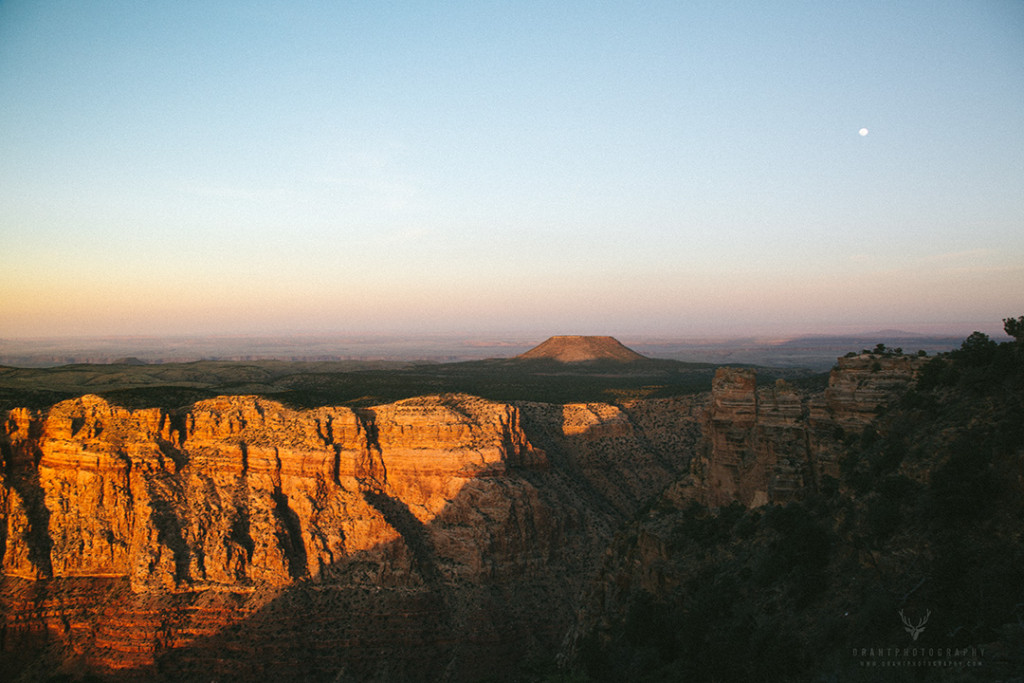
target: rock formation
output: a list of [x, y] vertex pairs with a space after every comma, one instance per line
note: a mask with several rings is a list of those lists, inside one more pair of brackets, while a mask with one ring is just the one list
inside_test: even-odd
[[[108, 676], [144, 679], [166, 670], [171, 680], [222, 668], [224, 678], [308, 676], [333, 678], [342, 669], [357, 678], [476, 680], [496, 664], [550, 656], [562, 636], [580, 580], [625, 510], [633, 510], [684, 469], [688, 453], [648, 431], [689, 418], [671, 402], [639, 408], [635, 420], [622, 408], [529, 405], [530, 420], [545, 427], [562, 468], [552, 468], [546, 453], [528, 438], [520, 408], [466, 396], [425, 397], [368, 409], [326, 408], [299, 411], [256, 397], [219, 398], [197, 403], [186, 411], [126, 410], [89, 395], [42, 411], [12, 410], [3, 422], [0, 497], [5, 523], [0, 538], [3, 672], [31, 677], [32, 665], [50, 671], [83, 666]], [[238, 667], [257, 649], [258, 671]], [[18, 659], [23, 652], [35, 652], [31, 663]], [[295, 661], [294, 646], [306, 653]]]
[[613, 337], [607, 336], [554, 336], [516, 358], [523, 360], [551, 359], [562, 363], [571, 363], [601, 361], [611, 361], [627, 363], [645, 359], [645, 357], [623, 345]]
[[690, 472], [618, 531], [592, 580], [558, 658], [567, 671], [594, 680], [897, 680], [879, 673], [880, 668], [950, 668], [958, 680], [1012, 680], [1024, 670], [1024, 625], [1021, 620], [1024, 496], [1024, 355], [1019, 341], [962, 349], [936, 361], [879, 352], [840, 359], [825, 391], [808, 397], [786, 385], [759, 387], [750, 369], [719, 369], [703, 420], [705, 436]]
[[299, 411], [260, 397], [220, 397], [177, 411], [123, 409], [92, 395], [60, 403], [45, 411], [11, 410], [0, 429], [0, 568], [0, 674], [9, 679], [45, 678], [54, 672], [93, 671], [116, 680], [293, 678], [355, 680], [476, 680], [486, 676], [518, 678], [531, 666], [550, 662], [571, 623], [581, 594], [615, 532], [674, 482], [671, 494], [717, 506], [736, 500], [751, 506], [797, 498], [833, 467], [837, 439], [862, 427], [865, 418], [909, 381], [917, 367], [903, 359], [841, 359], [824, 396], [809, 399], [784, 383], [758, 388], [752, 370], [721, 369], [709, 395], [608, 404], [503, 404], [463, 395], [423, 397], [365, 409], [335, 407]]
[[905, 391], [912, 383], [928, 359], [924, 357], [896, 355], [879, 355], [868, 353], [839, 358], [830, 375], [829, 387], [824, 398], [824, 410], [831, 415], [836, 425], [845, 430], [859, 432], [877, 416], [878, 409], [885, 406], [892, 397]]
[[339, 555], [363, 550], [394, 538], [394, 532], [361, 493], [401, 497], [420, 522], [430, 521], [470, 481], [514, 465], [542, 466], [545, 458], [525, 441], [515, 408], [466, 399], [447, 405], [398, 404], [359, 413], [343, 408], [297, 412], [263, 399], [231, 397], [200, 402], [179, 419], [156, 410], [126, 411], [91, 395], [55, 406], [44, 418], [16, 410], [7, 421], [14, 486], [3, 560], [5, 574], [27, 578], [124, 575], [136, 590], [204, 586], [282, 585], [300, 577], [315, 577]]
[[824, 476], [837, 477], [839, 460], [844, 438], [858, 435], [885, 406], [909, 387], [927, 359], [914, 357], [862, 354], [840, 359], [830, 375], [828, 387], [822, 396], [805, 396], [781, 379], [769, 387], [756, 387], [756, 372], [750, 369], [720, 368], [714, 377], [710, 405], [705, 420], [708, 447], [693, 463], [693, 474], [687, 494], [713, 507], [738, 501], [748, 506], [787, 502], [801, 496], [807, 489], [816, 487]]

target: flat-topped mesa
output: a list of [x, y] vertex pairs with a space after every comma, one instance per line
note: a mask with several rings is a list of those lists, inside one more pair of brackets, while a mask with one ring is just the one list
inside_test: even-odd
[[646, 359], [646, 357], [630, 349], [611, 336], [595, 336], [562, 335], [551, 337], [536, 347], [516, 357], [521, 360], [549, 359], [564, 363], [573, 363], [598, 361], [633, 362]]

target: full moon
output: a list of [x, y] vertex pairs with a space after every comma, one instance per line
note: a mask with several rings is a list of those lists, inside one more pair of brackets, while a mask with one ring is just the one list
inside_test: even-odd
[[859, 135], [863, 137], [868, 135], [869, 131], [867, 128], [861, 128], [859, 131]]

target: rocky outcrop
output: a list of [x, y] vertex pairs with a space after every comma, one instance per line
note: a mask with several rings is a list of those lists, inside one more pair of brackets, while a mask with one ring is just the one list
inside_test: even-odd
[[[991, 344], [979, 334], [980, 356], [961, 350], [927, 367], [927, 374], [907, 393], [924, 361], [881, 352], [842, 359], [834, 370], [827, 390], [806, 398], [784, 385], [757, 388], [752, 371], [731, 368], [718, 373], [706, 414], [707, 450], [694, 461], [694, 470], [615, 535], [559, 656], [564, 668], [578, 677], [608, 680], [874, 680], [863, 672], [889, 655], [849, 649], [849, 643], [895, 641], [899, 666], [930, 666], [931, 648], [954, 657], [965, 678], [1010, 680], [1024, 671], [1021, 626], [1022, 486], [1024, 458], [1024, 361], [1019, 343]], [[781, 502], [806, 495], [808, 499], [754, 510], [734, 503]], [[779, 486], [793, 481], [794, 470], [802, 475], [802, 487]], [[788, 453], [800, 454], [799, 468], [785, 461]], [[694, 505], [703, 495], [713, 506]]]
[[713, 381], [710, 406], [704, 419], [708, 444], [701, 457], [694, 459], [691, 478], [681, 484], [680, 495], [693, 497], [710, 506], [722, 506], [736, 500], [749, 507], [791, 501], [819, 485], [823, 476], [837, 477], [844, 439], [859, 434], [877, 415], [879, 411], [906, 391], [927, 359], [905, 356], [863, 354], [839, 359], [823, 395], [806, 396], [781, 379], [771, 386], [757, 387], [755, 370], [739, 368], [718, 368]]
[[926, 357], [863, 353], [856, 355], [839, 358], [830, 375], [829, 386], [825, 393], [822, 406], [817, 406], [820, 415], [822, 411], [841, 429], [858, 432], [875, 419], [879, 409], [888, 404], [894, 396], [902, 394], [915, 380], [922, 367], [930, 360]]
[[408, 402], [357, 413], [344, 407], [294, 412], [274, 402], [250, 397], [220, 398], [196, 404], [186, 415], [174, 416], [155, 410], [128, 411], [88, 396], [54, 406], [45, 416], [15, 410], [7, 420], [10, 468], [14, 473], [3, 559], [5, 574], [27, 578], [94, 576], [126, 576], [134, 589], [168, 590], [212, 586], [243, 588], [267, 584], [282, 585], [302, 577], [315, 577], [341, 557], [395, 538], [395, 531], [362, 493], [368, 491], [401, 498], [422, 523], [431, 520], [471, 479], [516, 465], [543, 466], [544, 454], [533, 449], [523, 435], [515, 408], [468, 398], [426, 405]]
[[[43, 679], [55, 672], [89, 670], [120, 680], [254, 679], [477, 680], [490, 676], [514, 679], [533, 663], [551, 661], [578, 607], [577, 601], [619, 527], [643, 514], [663, 492], [683, 507], [693, 501], [719, 507], [734, 501], [753, 506], [799, 498], [835, 466], [843, 440], [863, 428], [867, 417], [904, 389], [918, 366], [901, 358], [841, 359], [824, 394], [807, 397], [783, 382], [758, 388], [753, 370], [721, 368], [708, 395], [607, 404], [503, 404], [463, 395], [423, 397], [365, 409], [334, 407], [298, 410], [257, 397], [219, 397], [179, 411], [128, 410], [91, 395], [58, 404], [45, 411], [11, 410], [0, 429], [0, 615], [0, 678]], [[653, 535], [644, 547], [656, 565], [659, 547]]]
[[[332, 407], [300, 411], [257, 397], [222, 397], [198, 403], [183, 411], [126, 410], [92, 395], [58, 404], [46, 411], [11, 410], [0, 434], [2, 534], [2, 672], [32, 677], [32, 666], [79, 666], [128, 679], [147, 679], [164, 670], [171, 681], [221, 669], [226, 680], [254, 675], [323, 677], [344, 670], [356, 678], [479, 679], [497, 665], [552, 652], [560, 640], [586, 567], [593, 566], [612, 527], [684, 469], [690, 453], [656, 431], [679, 420], [674, 402], [628, 408], [499, 404], [465, 395], [418, 398], [367, 409]], [[558, 449], [556, 466], [523, 426], [528, 422], [552, 427], [538, 436]], [[238, 667], [246, 660], [259, 661], [259, 671]], [[31, 667], [18, 658], [23, 651], [34, 652]], [[379, 672], [384, 652], [390, 669]], [[297, 664], [294, 651], [308, 648]]]
[[712, 388], [712, 402], [705, 419], [709, 446], [704, 457], [694, 461], [694, 478], [699, 489], [698, 499], [714, 507], [738, 501], [750, 507], [773, 502], [783, 502], [799, 495], [805, 487], [812, 464], [809, 450], [805, 407], [801, 396], [795, 389], [781, 380], [769, 387], [757, 388], [755, 371], [748, 369], [722, 368], [716, 372]]

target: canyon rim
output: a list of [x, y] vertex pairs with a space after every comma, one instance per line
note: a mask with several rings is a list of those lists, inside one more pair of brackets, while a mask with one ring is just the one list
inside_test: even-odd
[[[880, 348], [839, 358], [823, 391], [804, 390], [782, 380], [762, 385], [754, 368], [719, 367], [708, 391], [684, 396], [576, 403], [506, 402], [447, 392], [365, 407], [296, 408], [258, 395], [220, 396], [177, 408], [127, 408], [89, 394], [41, 409], [8, 409], [0, 436], [2, 669], [5, 679], [194, 680], [542, 680], [557, 676], [615, 680], [680, 676], [703, 679], [767, 674], [795, 681], [811, 673], [873, 674], [839, 645], [898, 634], [901, 624], [884, 621], [887, 608], [933, 605], [935, 626], [921, 640], [960, 629], [956, 645], [988, 648], [980, 675], [1005, 672], [1021, 660], [1013, 617], [1019, 564], [990, 562], [984, 570], [1005, 579], [999, 604], [972, 605], [985, 621], [969, 623], [969, 600], [955, 601], [944, 592], [979, 577], [977, 564], [935, 570], [936, 554], [955, 540], [989, 553], [997, 531], [1012, 559], [1020, 555], [1020, 525], [1009, 522], [1019, 507], [1021, 435], [1006, 427], [1020, 412], [1020, 345], [968, 342], [958, 351], [936, 359]], [[522, 358], [565, 364], [644, 360], [610, 338], [555, 337]], [[799, 635], [809, 622], [842, 607], [856, 618]], [[986, 448], [965, 464], [961, 441], [969, 437]], [[966, 506], [940, 526], [923, 514]], [[856, 604], [874, 589], [887, 596], [885, 606]], [[705, 614], [707, 600], [718, 600], [718, 614]], [[952, 538], [963, 522], [976, 530]], [[754, 606], [761, 622], [742, 615]]]

